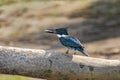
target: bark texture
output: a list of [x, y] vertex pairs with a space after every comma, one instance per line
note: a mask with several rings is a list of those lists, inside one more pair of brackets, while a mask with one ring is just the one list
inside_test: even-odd
[[0, 46], [0, 73], [3, 74], [21, 75], [26, 76], [39, 78], [43, 78], [49, 80], [120, 80], [120, 60], [111, 60], [95, 58], [82, 56], [76, 55], [71, 56], [67, 54], [50, 51], [43, 50], [27, 49], [22, 48], [8, 47]]

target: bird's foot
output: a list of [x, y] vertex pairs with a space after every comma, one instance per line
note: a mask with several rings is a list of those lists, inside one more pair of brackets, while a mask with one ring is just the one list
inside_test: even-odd
[[74, 56], [76, 53], [77, 52], [74, 52]]
[[69, 54], [67, 51], [66, 54]]
[[66, 54], [69, 54], [69, 50], [68, 51], [67, 49]]

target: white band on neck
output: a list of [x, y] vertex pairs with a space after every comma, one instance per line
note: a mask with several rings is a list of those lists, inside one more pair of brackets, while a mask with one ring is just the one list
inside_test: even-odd
[[61, 37], [67, 37], [69, 35], [61, 34], [63, 35], [58, 34], [56, 35], [60, 38]]

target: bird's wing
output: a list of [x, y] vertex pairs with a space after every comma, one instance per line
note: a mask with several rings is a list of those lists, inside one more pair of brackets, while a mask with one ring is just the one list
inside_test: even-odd
[[71, 37], [71, 38], [74, 42], [78, 44], [84, 48], [83, 44], [80, 42], [80, 40], [74, 37]]
[[66, 43], [63, 45], [67, 46], [76, 47], [80, 47], [84, 48], [80, 41], [76, 38], [69, 36], [65, 37], [63, 37], [62, 41], [64, 42], [62, 43]]

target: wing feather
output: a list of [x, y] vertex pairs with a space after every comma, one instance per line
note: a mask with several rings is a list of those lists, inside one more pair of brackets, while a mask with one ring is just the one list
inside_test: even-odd
[[61, 37], [60, 39], [61, 43], [67, 47], [72, 47], [74, 48], [77, 47], [75, 48], [79, 47], [84, 48], [80, 41], [76, 38], [69, 36], [65, 37]]

